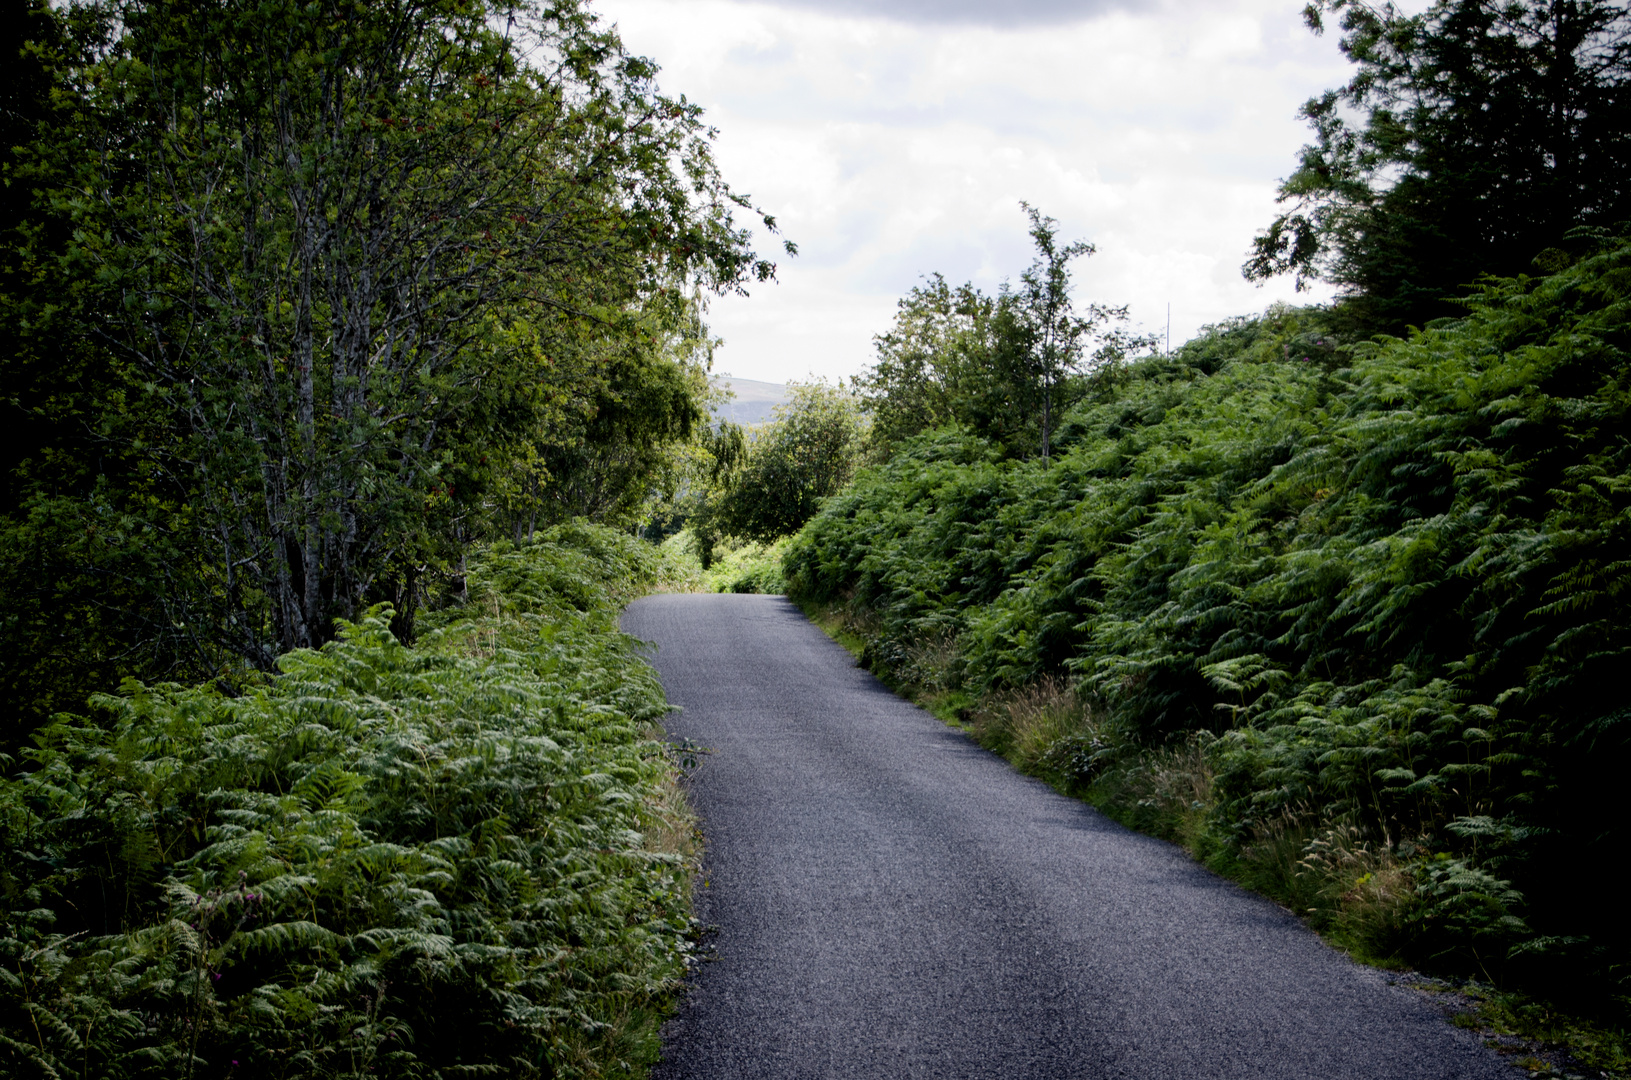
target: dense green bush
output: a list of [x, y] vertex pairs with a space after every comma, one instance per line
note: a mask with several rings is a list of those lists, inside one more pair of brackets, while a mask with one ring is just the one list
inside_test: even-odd
[[730, 538], [719, 539], [711, 547], [712, 558], [706, 570], [701, 563], [702, 542], [691, 529], [685, 529], [666, 539], [661, 546], [664, 554], [676, 567], [672, 574], [674, 591], [696, 591], [720, 593], [746, 593], [779, 594], [785, 591], [781, 559], [789, 537], [768, 543]]
[[752, 430], [739, 471], [720, 495], [715, 519], [720, 533], [767, 544], [795, 532], [818, 511], [821, 500], [844, 488], [860, 463], [867, 430], [858, 400], [843, 390], [818, 381], [788, 386], [789, 401], [775, 408], [773, 421]]
[[1133, 364], [1068, 417], [1054, 469], [1000, 459], [986, 443], [951, 429], [920, 438], [825, 506], [784, 559], [790, 591], [814, 602], [846, 602], [873, 622], [868, 658], [885, 673], [903, 671], [931, 640], [955, 642], [945, 662], [971, 716], [979, 698], [1067, 675], [1102, 719], [1102, 736], [1125, 748], [1174, 747], [1204, 730], [1214, 779], [1209, 829], [1230, 858], [1277, 830], [1351, 827], [1413, 866], [1418, 906], [1402, 950], [1443, 965], [1534, 979], [1564, 973], [1584, 992], [1625, 991], [1627, 936], [1617, 902], [1601, 877], [1629, 854], [1625, 813], [1611, 793], [1631, 761], [1631, 718], [1622, 689], [1631, 639], [1631, 247], [1618, 246], [1547, 278], [1487, 282], [1464, 318], [1411, 336], [1335, 349], [1318, 311], [1283, 311], [1222, 326], [1166, 357]]
[[778, 594], [786, 591], [780, 559], [788, 541], [786, 537], [768, 544], [749, 541], [736, 544], [727, 543], [721, 551], [707, 575], [705, 585], [712, 592]]
[[686, 964], [688, 922], [686, 866], [646, 839], [659, 821], [667, 763], [652, 726], [666, 709], [659, 686], [615, 621], [624, 598], [654, 583], [663, 569], [655, 548], [604, 529], [572, 525], [522, 547], [497, 546], [471, 561], [466, 602], [436, 614], [419, 648], [406, 648], [388, 632], [389, 609], [376, 608], [325, 648], [286, 654], [277, 673], [236, 699], [207, 688], [127, 683], [120, 694], [99, 696], [89, 716], [60, 716], [0, 781], [0, 1071], [9, 1076], [622, 1076], [654, 1050], [655, 1015]]

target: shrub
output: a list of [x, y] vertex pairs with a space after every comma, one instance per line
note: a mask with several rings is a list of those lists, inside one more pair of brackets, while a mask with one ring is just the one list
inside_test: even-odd
[[59, 716], [0, 786], [3, 1003], [0, 1007], [0, 1059], [8, 1075], [311, 1077], [465, 1075], [622, 1076], [654, 1052], [654, 1017], [685, 967], [688, 948], [687, 868], [678, 855], [652, 849], [647, 832], [673, 832], [664, 748], [651, 737], [666, 708], [656, 679], [615, 625], [622, 598], [654, 580], [661, 563], [650, 547], [603, 529], [572, 525], [524, 547], [498, 546], [471, 562], [467, 603], [438, 614], [419, 648], [407, 648], [389, 633], [390, 608], [375, 608], [326, 647], [284, 655], [277, 673], [235, 699], [206, 688], [127, 682], [120, 694], [97, 696], [90, 716]]

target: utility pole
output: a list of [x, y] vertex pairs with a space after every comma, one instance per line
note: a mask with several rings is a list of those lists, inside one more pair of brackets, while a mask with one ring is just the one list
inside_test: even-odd
[[1170, 358], [1170, 340], [1171, 318], [1171, 304], [1169, 300], [1167, 307], [1167, 315], [1165, 339], [1164, 355]]

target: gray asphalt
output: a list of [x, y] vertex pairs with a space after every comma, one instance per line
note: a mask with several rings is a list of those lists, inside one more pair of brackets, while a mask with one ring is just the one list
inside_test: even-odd
[[663, 594], [639, 600], [623, 616], [626, 631], [658, 645], [654, 660], [670, 700], [681, 707], [669, 731], [709, 748], [689, 784], [708, 844], [697, 915], [718, 928], [681, 1010], [666, 1028], [658, 1080], [752, 1078], [1169, 1078], [1191, 1080], [1355, 1078], [1511, 1080], [1518, 1073], [1414, 994], [1327, 948], [1291, 915], [1200, 868], [1171, 845], [1135, 834], [1032, 780], [887, 690], [781, 597]]

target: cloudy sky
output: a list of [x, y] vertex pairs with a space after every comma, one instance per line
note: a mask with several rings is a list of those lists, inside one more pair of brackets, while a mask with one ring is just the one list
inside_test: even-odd
[[1295, 113], [1305, 99], [1348, 78], [1333, 33], [1317, 39], [1301, 23], [1298, 0], [597, 0], [602, 16], [618, 24], [630, 48], [659, 62], [663, 91], [701, 103], [720, 134], [715, 150], [728, 180], [773, 214], [801, 254], [781, 261], [779, 282], [713, 302], [708, 319], [726, 346], [716, 355], [716, 371], [767, 381], [854, 375], [872, 360], [872, 336], [889, 327], [897, 298], [932, 271], [991, 290], [1027, 267], [1032, 255], [1020, 199], [1059, 219], [1061, 239], [1094, 242], [1098, 254], [1075, 265], [1078, 300], [1130, 304], [1134, 324], [1161, 333], [1170, 303], [1174, 345], [1205, 324], [1295, 298], [1289, 280], [1258, 287], [1241, 280], [1239, 269], [1254, 233], [1273, 217], [1275, 182], [1290, 171], [1308, 132]]

